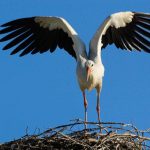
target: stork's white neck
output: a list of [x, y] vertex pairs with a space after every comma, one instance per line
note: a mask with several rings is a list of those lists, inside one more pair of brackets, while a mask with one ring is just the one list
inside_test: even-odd
[[[97, 50], [92, 50], [91, 48], [89, 55], [89, 59], [95, 62], [96, 63], [102, 63], [101, 56], [101, 50], [95, 51]], [[92, 52], [92, 53], [91, 54], [91, 52]]]

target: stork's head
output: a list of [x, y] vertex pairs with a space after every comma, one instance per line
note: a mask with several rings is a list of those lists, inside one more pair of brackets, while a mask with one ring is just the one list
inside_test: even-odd
[[87, 81], [88, 81], [90, 76], [93, 71], [94, 62], [91, 60], [87, 60], [85, 64], [87, 75]]

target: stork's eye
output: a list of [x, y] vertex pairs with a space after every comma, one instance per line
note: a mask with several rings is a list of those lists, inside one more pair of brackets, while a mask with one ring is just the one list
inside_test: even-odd
[[93, 63], [92, 66], [93, 68]]

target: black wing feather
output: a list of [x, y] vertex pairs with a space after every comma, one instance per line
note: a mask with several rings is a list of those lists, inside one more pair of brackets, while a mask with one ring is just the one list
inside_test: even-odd
[[28, 38], [18, 46], [12, 51], [11, 55], [14, 54], [15, 54], [20, 51], [27, 47], [31, 42], [32, 44], [32, 42], [34, 39], [34, 35], [32, 35]]
[[146, 32], [145, 30], [138, 26], [136, 26], [134, 27], [136, 31], [145, 36], [149, 38], [150, 38], [150, 32]]
[[19, 35], [26, 31], [27, 29], [27, 27], [22, 27], [24, 28], [19, 28], [19, 29], [12, 32], [1, 39], [0, 38], [0, 42], [6, 41], [18, 36]]
[[20, 35], [14, 39], [3, 48], [3, 50], [6, 50], [16, 45], [25, 39], [32, 34], [31, 30], [29, 30], [24, 33]]

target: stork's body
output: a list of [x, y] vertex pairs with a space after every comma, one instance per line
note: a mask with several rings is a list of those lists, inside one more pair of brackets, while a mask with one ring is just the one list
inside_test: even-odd
[[100, 123], [100, 93], [102, 86], [102, 79], [104, 75], [104, 69], [103, 65], [100, 60], [100, 58], [99, 57], [99, 62], [95, 62], [91, 60], [85, 59], [80, 59], [83, 61], [78, 61], [77, 64], [77, 70], [76, 68], [78, 82], [81, 90], [83, 94], [84, 105], [85, 113], [85, 122], [87, 122], [87, 105], [88, 105], [85, 94], [85, 90], [93, 90], [91, 89], [96, 88], [97, 92], [97, 104], [96, 108], [98, 116], [98, 120]]
[[[102, 63], [96, 63], [91, 60], [84, 60], [86, 61], [78, 62], [77, 64], [77, 68], [76, 73], [77, 71], [77, 76], [79, 84], [81, 90], [84, 91], [85, 89], [90, 90], [94, 89], [92, 88], [101, 87], [102, 85], [102, 79], [104, 75], [104, 68]], [[90, 73], [88, 79], [87, 78], [88, 74], [87, 70], [89, 66], [90, 67], [89, 70], [90, 68]], [[90, 66], [89, 62], [94, 66]]]
[[84, 44], [76, 32], [66, 20], [62, 18], [58, 17], [34, 17], [18, 19], [4, 24], [0, 27], [4, 27], [4, 29], [0, 30], [0, 34], [8, 33], [9, 34], [0, 39], [0, 42], [6, 41], [12, 39], [2, 50], [6, 50], [14, 46], [16, 46], [14, 50], [11, 53], [11, 55], [16, 53], [21, 52], [20, 56], [23, 56], [29, 53], [34, 54], [39, 53], [43, 53], [49, 50], [52, 54], [56, 49], [58, 47], [66, 51], [72, 56], [76, 59], [77, 63], [76, 73], [80, 88], [83, 94], [84, 103], [85, 111], [85, 123], [87, 120], [87, 102], [86, 97], [85, 90], [91, 90], [96, 87], [97, 93], [97, 104], [96, 108], [98, 115], [98, 121], [100, 121], [100, 93], [102, 86], [102, 82], [104, 74], [104, 67], [101, 60], [101, 49], [105, 48], [109, 44], [115, 44], [117, 48], [133, 51], [132, 50], [144, 51], [150, 53], [150, 14], [143, 13], [139, 13], [127, 11], [128, 12], [121, 12], [113, 14], [107, 18], [105, 20], [96, 32], [90, 42], [90, 50], [88, 55]]

